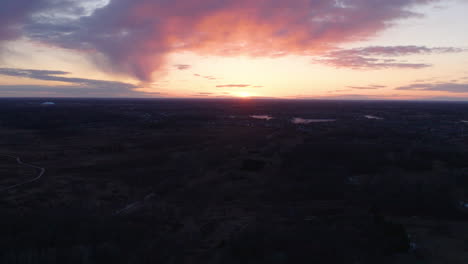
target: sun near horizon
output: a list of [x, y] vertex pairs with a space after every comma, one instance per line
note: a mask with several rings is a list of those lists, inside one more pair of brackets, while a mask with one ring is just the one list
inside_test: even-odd
[[234, 96], [242, 98], [248, 98], [252, 97], [252, 94], [249, 92], [239, 92], [235, 94], [234, 95]]

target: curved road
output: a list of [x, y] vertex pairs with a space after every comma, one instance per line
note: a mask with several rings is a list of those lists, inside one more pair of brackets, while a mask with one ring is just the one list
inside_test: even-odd
[[31, 183], [38, 181], [45, 173], [45, 168], [40, 167], [27, 163], [23, 162], [20, 157], [9, 155], [0, 154], [0, 156], [8, 157], [16, 160], [16, 162], [20, 165], [21, 165], [33, 168], [40, 171], [39, 172], [38, 175], [34, 178], [21, 183], [16, 184], [2, 189], [0, 189], [0, 192], [8, 191], [9, 190]]

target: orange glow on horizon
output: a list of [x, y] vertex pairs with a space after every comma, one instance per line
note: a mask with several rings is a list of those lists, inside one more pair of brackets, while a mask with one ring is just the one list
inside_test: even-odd
[[238, 92], [233, 94], [235, 97], [248, 98], [252, 97], [252, 94], [251, 93], [242, 91], [243, 92]]

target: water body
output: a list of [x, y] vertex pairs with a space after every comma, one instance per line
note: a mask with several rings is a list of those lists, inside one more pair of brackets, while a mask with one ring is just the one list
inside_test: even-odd
[[268, 115], [252, 115], [249, 117], [256, 119], [265, 120], [269, 121], [267, 120], [272, 120], [273, 118], [272, 116]]
[[304, 124], [319, 123], [330, 122], [334, 122], [337, 120], [335, 119], [307, 119], [295, 117], [290, 121], [294, 124]]
[[371, 115], [366, 115], [364, 116], [368, 119], [379, 120], [383, 120], [383, 118]]

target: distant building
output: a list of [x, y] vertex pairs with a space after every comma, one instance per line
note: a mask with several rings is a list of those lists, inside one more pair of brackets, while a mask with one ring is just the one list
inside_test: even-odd
[[43, 106], [52, 106], [57, 105], [53, 102], [44, 102], [40, 104]]

